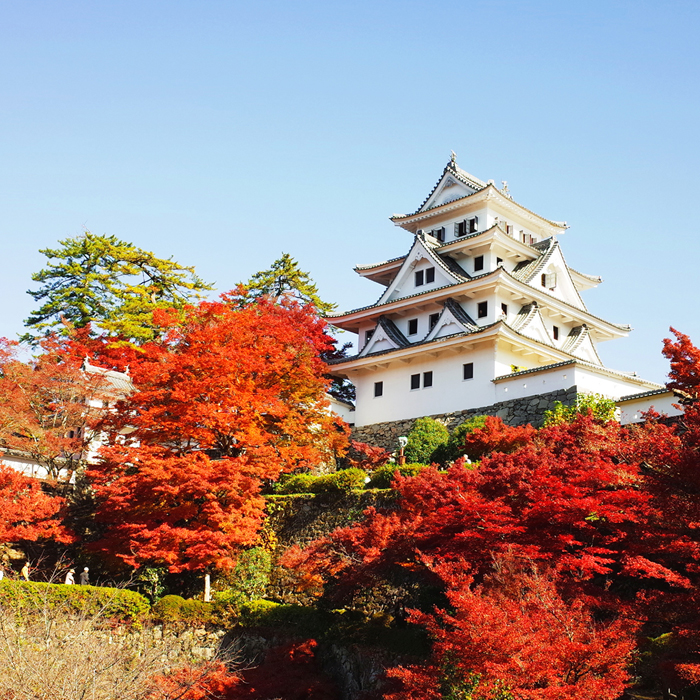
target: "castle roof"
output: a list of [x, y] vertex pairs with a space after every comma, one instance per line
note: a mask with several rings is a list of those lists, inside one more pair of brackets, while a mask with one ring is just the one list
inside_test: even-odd
[[[445, 167], [441, 176], [433, 188], [415, 212], [406, 215], [396, 214], [389, 218], [397, 225], [411, 229], [410, 224], [440, 211], [448, 211], [458, 207], [469, 199], [483, 193], [488, 197], [494, 197], [502, 204], [533, 217], [541, 223], [560, 232], [565, 231], [568, 225], [564, 222], [558, 222], [547, 219], [539, 215], [514, 201], [506, 189], [502, 191], [495, 187], [493, 181], [484, 182], [460, 168], [456, 162], [456, 156], [452, 152], [452, 157]], [[454, 195], [448, 194], [445, 200], [441, 201], [439, 196], [447, 189], [455, 188]]]

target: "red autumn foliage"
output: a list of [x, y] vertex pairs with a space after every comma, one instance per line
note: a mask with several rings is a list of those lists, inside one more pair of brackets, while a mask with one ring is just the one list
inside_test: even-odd
[[65, 503], [63, 498], [44, 493], [39, 482], [20, 473], [0, 462], [0, 542], [9, 543], [50, 539], [63, 543], [72, 542], [73, 536], [63, 524], [63, 510]]
[[445, 582], [451, 610], [438, 609], [432, 614], [412, 611], [409, 621], [423, 626], [434, 641], [430, 665], [393, 668], [388, 675], [402, 681], [402, 690], [387, 696], [390, 700], [438, 700], [447, 697], [499, 698], [507, 690], [507, 696], [527, 700], [613, 700], [619, 697], [630, 677], [627, 668], [635, 643], [634, 634], [638, 625], [620, 618], [604, 623], [597, 621], [585, 602], [575, 598], [566, 602], [555, 587], [556, 576], [542, 573], [535, 567], [508, 554], [496, 560], [493, 572], [485, 577], [482, 584], [476, 586], [467, 566], [437, 565], [440, 575]]
[[237, 306], [235, 295], [225, 295], [221, 302], [205, 302], [185, 309], [183, 322], [168, 329], [161, 342], [142, 346], [139, 362], [130, 368], [136, 391], [122, 401], [101, 427], [109, 434], [109, 444], [102, 451], [102, 461], [87, 472], [98, 498], [97, 519], [107, 526], [105, 537], [93, 546], [107, 557], [114, 555], [132, 567], [148, 562], [166, 565], [171, 572], [232, 567], [238, 549], [254, 542], [263, 517], [264, 501], [259, 494], [262, 480], [275, 480], [281, 472], [317, 465], [345, 447], [345, 430], [327, 410], [325, 367], [318, 354], [333, 342], [311, 308], [292, 304], [274, 304], [264, 299], [253, 305]]
[[240, 676], [230, 671], [223, 663], [215, 662], [210, 662], [201, 666], [176, 668], [166, 675], [156, 675], [150, 680], [155, 690], [148, 696], [153, 700], [207, 700], [211, 698], [223, 698], [240, 684]]
[[391, 455], [388, 451], [382, 448], [357, 441], [351, 441], [352, 450], [359, 456], [350, 459], [351, 466], [367, 471], [373, 471], [387, 464]]
[[478, 459], [486, 455], [496, 452], [509, 453], [529, 443], [537, 432], [531, 425], [517, 426], [508, 426], [499, 418], [491, 416], [485, 416], [485, 426], [466, 434], [464, 445], [462, 446], [463, 452], [471, 458]]
[[621, 574], [625, 566], [636, 571], [634, 575], [647, 575], [678, 582], [678, 575], [658, 562], [646, 561], [639, 531], [649, 516], [649, 497], [640, 487], [641, 480], [638, 463], [621, 461], [619, 443], [626, 431], [618, 425], [603, 426], [589, 416], [581, 416], [571, 424], [559, 424], [540, 430], [537, 437], [511, 454], [495, 453], [484, 459], [476, 470], [454, 465], [446, 474], [429, 467], [414, 477], [398, 477], [396, 484], [400, 494], [400, 509], [383, 513], [369, 508], [362, 523], [338, 530], [302, 551], [294, 547], [285, 557], [287, 564], [298, 569], [307, 584], [316, 585], [331, 578], [336, 579], [336, 594], [341, 596], [349, 590], [370, 586], [397, 566], [425, 572], [425, 555], [441, 561], [467, 560], [475, 567], [475, 574], [490, 566], [492, 556], [508, 549], [537, 561], [552, 562], [559, 570], [570, 572], [583, 581], [599, 575]]
[[0, 444], [4, 449], [18, 453], [42, 467], [51, 478], [57, 478], [61, 475], [68, 478], [83, 458], [84, 452], [92, 438], [91, 423], [105, 392], [104, 379], [99, 375], [87, 375], [81, 368], [81, 362], [74, 353], [71, 344], [52, 338], [45, 338], [41, 343], [41, 354], [27, 362], [19, 360], [17, 343], [0, 338]]

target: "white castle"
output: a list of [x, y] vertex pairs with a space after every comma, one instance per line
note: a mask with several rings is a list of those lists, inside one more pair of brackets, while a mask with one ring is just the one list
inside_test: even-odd
[[601, 394], [619, 401], [624, 415], [631, 420], [655, 401], [656, 408], [672, 413], [672, 395], [660, 385], [637, 377], [633, 372], [612, 371], [603, 366], [597, 351], [597, 343], [627, 336], [631, 327], [602, 319], [588, 311], [580, 293], [601, 283], [601, 278], [579, 272], [567, 265], [557, 238], [567, 230], [567, 224], [543, 218], [513, 200], [505, 182], [500, 190], [493, 181], [483, 182], [460, 168], [453, 153], [439, 181], [415, 213], [390, 217], [394, 223], [414, 235], [412, 245], [405, 255], [380, 263], [355, 267], [357, 273], [385, 287], [375, 304], [330, 316], [330, 323], [358, 335], [358, 353], [333, 364], [334, 373], [352, 380], [357, 396], [354, 422], [356, 426], [455, 412], [563, 390]]

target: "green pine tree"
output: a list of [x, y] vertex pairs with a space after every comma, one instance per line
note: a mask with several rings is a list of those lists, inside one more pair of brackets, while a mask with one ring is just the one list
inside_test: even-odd
[[171, 259], [162, 259], [114, 236], [97, 235], [87, 231], [79, 236], [59, 241], [60, 247], [40, 250], [48, 259], [47, 266], [31, 278], [42, 285], [37, 291], [27, 291], [37, 302], [43, 302], [39, 309], [33, 311], [25, 322], [29, 332], [21, 339], [32, 341], [51, 332], [68, 333], [70, 327], [82, 328], [92, 323], [103, 331], [138, 344], [154, 338], [155, 330], [151, 320], [153, 311], [158, 308], [179, 308], [202, 297], [202, 292], [213, 288], [198, 277], [192, 267], [183, 267]]
[[265, 295], [275, 298], [286, 297], [291, 297], [303, 303], [310, 303], [314, 305], [321, 316], [325, 316], [335, 309], [336, 305], [321, 300], [318, 294], [318, 290], [308, 273], [301, 270], [298, 263], [287, 253], [283, 253], [281, 258], [274, 261], [270, 269], [255, 273], [245, 285], [247, 299], [254, 300]]

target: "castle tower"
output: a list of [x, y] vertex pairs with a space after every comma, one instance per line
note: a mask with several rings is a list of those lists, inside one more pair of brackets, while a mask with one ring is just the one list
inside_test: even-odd
[[631, 327], [601, 319], [588, 311], [580, 293], [601, 283], [601, 278], [573, 270], [566, 263], [558, 239], [568, 225], [543, 218], [512, 200], [505, 182], [500, 190], [490, 181], [486, 183], [459, 168], [453, 153], [439, 180], [422, 205], [413, 214], [391, 216], [393, 222], [413, 235], [412, 245], [405, 255], [380, 263], [355, 267], [356, 272], [384, 287], [378, 300], [373, 305], [330, 316], [330, 323], [358, 335], [358, 354], [334, 363], [333, 372], [349, 379], [357, 386], [356, 426], [484, 408], [533, 396], [561, 394], [563, 390], [600, 393], [612, 398], [661, 390], [660, 385], [604, 367], [597, 353], [597, 343], [627, 336]]

